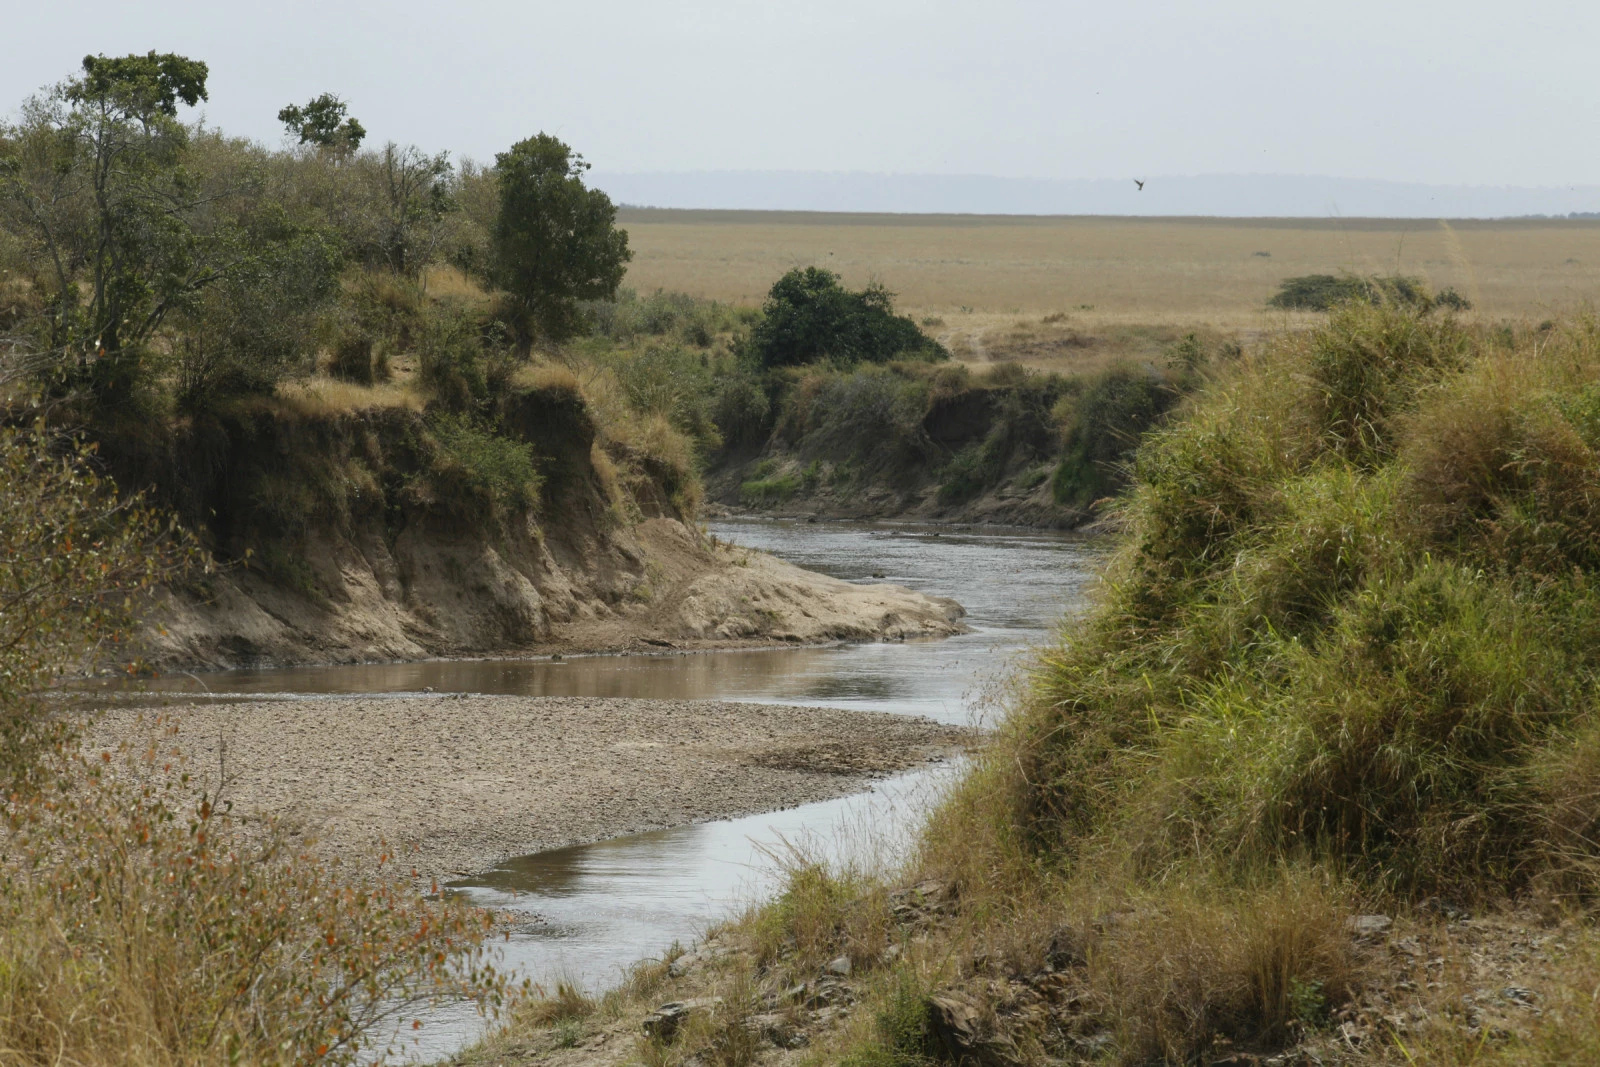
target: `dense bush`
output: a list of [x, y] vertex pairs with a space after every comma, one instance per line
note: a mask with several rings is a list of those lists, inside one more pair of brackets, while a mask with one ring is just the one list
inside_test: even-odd
[[835, 273], [815, 267], [793, 269], [772, 286], [760, 319], [750, 334], [750, 348], [757, 360], [765, 367], [793, 366], [831, 360], [844, 364], [918, 358], [932, 360], [948, 358], [944, 348], [924, 334], [912, 319], [894, 314], [892, 294], [876, 283], [860, 291], [846, 290]]
[[583, 307], [594, 334], [619, 342], [631, 342], [641, 337], [674, 338], [684, 344], [700, 348], [709, 348], [720, 335], [733, 332], [757, 318], [755, 309], [737, 307], [680, 293], [659, 291], [641, 299], [632, 289], [621, 289], [615, 299], [588, 302]]
[[466, 416], [440, 413], [429, 424], [438, 447], [429, 476], [436, 501], [463, 517], [489, 515], [503, 524], [532, 512], [538, 504], [542, 481], [531, 445], [497, 433], [494, 428]]
[[1425, 310], [1436, 306], [1459, 310], [1469, 310], [1472, 303], [1451, 287], [1434, 296], [1420, 279], [1400, 275], [1370, 276], [1317, 274], [1288, 278], [1281, 283], [1279, 292], [1268, 301], [1269, 306], [1291, 310], [1327, 311], [1341, 304], [1353, 301], [1376, 303], [1386, 302]]
[[868, 366], [849, 371], [814, 370], [799, 376], [788, 389], [775, 435], [800, 449], [805, 458], [823, 457], [839, 461], [860, 460], [878, 468], [938, 455], [921, 424], [931, 395], [928, 379], [908, 366]]

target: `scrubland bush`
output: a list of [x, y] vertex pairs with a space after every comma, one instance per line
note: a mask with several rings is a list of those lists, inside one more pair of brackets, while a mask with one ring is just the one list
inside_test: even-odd
[[11, 873], [0, 888], [0, 1056], [8, 1063], [353, 1063], [382, 1051], [390, 1034], [435, 999], [473, 998], [498, 1004], [505, 989], [483, 955], [490, 919], [458, 905], [430, 903], [402, 879], [385, 875], [358, 880], [344, 878], [307, 853], [308, 844], [283, 825], [244, 828], [216, 801], [171, 769], [170, 739], [156, 738], [142, 756], [49, 757], [50, 787], [12, 799], [3, 824]]
[[934, 454], [921, 423], [929, 402], [929, 385], [925, 377], [908, 368], [892, 366], [866, 366], [845, 373], [820, 369], [800, 374], [788, 390], [775, 432], [777, 436], [800, 446], [805, 456], [824, 456], [841, 460], [862, 459], [881, 466]]
[[1121, 466], [1142, 437], [1179, 399], [1177, 388], [1156, 373], [1139, 367], [1116, 366], [1085, 380], [1076, 380], [1057, 403], [1054, 416], [1063, 428], [1062, 455], [1052, 479], [1052, 492], [1057, 503], [1083, 508], [1115, 491], [1125, 481]]
[[93, 470], [91, 448], [56, 439], [42, 430], [0, 427], [0, 761], [0, 775], [28, 777], [38, 754], [62, 741], [63, 722], [47, 717], [38, 697], [62, 675], [99, 666], [107, 658], [131, 659], [132, 605], [188, 555], [169, 525], [139, 500], [120, 500], [112, 484]]
[[763, 367], [795, 366], [830, 360], [846, 365], [858, 362], [882, 363], [898, 359], [942, 360], [949, 357], [941, 345], [926, 336], [911, 318], [893, 314], [893, 295], [876, 283], [859, 292], [845, 289], [835, 273], [815, 267], [793, 269], [772, 285], [760, 319], [750, 332], [750, 351]]
[[430, 420], [430, 429], [439, 446], [429, 476], [435, 501], [462, 517], [489, 515], [503, 526], [517, 516], [527, 516], [537, 508], [542, 480], [531, 445], [497, 433], [493, 427], [466, 415], [440, 413]]
[[1401, 275], [1371, 276], [1317, 274], [1288, 278], [1281, 283], [1279, 292], [1269, 299], [1268, 306], [1289, 310], [1328, 311], [1341, 304], [1356, 301], [1370, 303], [1389, 303], [1421, 310], [1440, 307], [1456, 310], [1469, 310], [1472, 303], [1451, 287], [1433, 296], [1421, 279]]
[[754, 309], [740, 308], [675, 292], [658, 291], [643, 298], [631, 289], [621, 289], [615, 299], [585, 303], [584, 310], [595, 334], [618, 342], [631, 342], [643, 337], [672, 338], [684, 344], [707, 349], [723, 334], [732, 333], [751, 322], [756, 316]]

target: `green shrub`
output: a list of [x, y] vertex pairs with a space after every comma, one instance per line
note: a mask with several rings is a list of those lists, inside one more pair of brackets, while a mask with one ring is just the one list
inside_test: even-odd
[[941, 482], [936, 497], [940, 504], [948, 506], [965, 502], [979, 496], [988, 485], [989, 475], [988, 465], [984, 460], [982, 445], [972, 444], [957, 452], [941, 472]]
[[711, 402], [711, 417], [726, 445], [737, 446], [763, 440], [773, 427], [773, 405], [765, 385], [755, 374], [742, 367], [716, 378]]
[[713, 412], [714, 390], [712, 365], [708, 356], [674, 344], [650, 344], [640, 351], [617, 354], [606, 362], [620, 382], [630, 406], [641, 416], [660, 415], [693, 441], [699, 454], [704, 455], [721, 446], [722, 440]]
[[768, 507], [786, 502], [802, 488], [802, 479], [792, 474], [786, 474], [775, 477], [753, 479], [742, 483], [740, 489], [740, 500], [744, 505], [754, 507]]
[[441, 302], [423, 319], [420, 330], [418, 377], [421, 384], [447, 409], [459, 412], [478, 406], [504, 391], [517, 362], [498, 323], [485, 322], [470, 310], [458, 305]]
[[937, 1043], [930, 1034], [928, 990], [911, 969], [902, 967], [892, 977], [892, 982], [882, 995], [874, 1013], [872, 1035], [865, 1044], [850, 1051], [840, 1061], [841, 1067], [922, 1067], [939, 1061]]
[[1162, 379], [1142, 369], [1123, 365], [1104, 372], [1082, 384], [1058, 403], [1057, 416], [1064, 427], [1062, 457], [1052, 478], [1052, 495], [1058, 504], [1082, 508], [1115, 491], [1123, 482], [1122, 464], [1145, 433], [1175, 404], [1179, 394]]
[[428, 477], [437, 499], [461, 516], [489, 515], [503, 522], [513, 516], [531, 512], [538, 506], [542, 481], [531, 445], [501, 435], [467, 415], [440, 414], [431, 419], [430, 428], [439, 450]]
[[844, 364], [865, 362], [881, 363], [896, 359], [943, 360], [949, 354], [936, 342], [924, 335], [912, 319], [894, 314], [892, 294], [876, 283], [859, 292], [845, 289], [835, 273], [815, 267], [793, 269], [772, 285], [761, 318], [750, 335], [750, 349], [763, 367], [795, 366], [829, 360]]
[[[1317, 274], [1288, 278], [1281, 283], [1279, 292], [1268, 301], [1269, 306], [1281, 309], [1327, 311], [1341, 304], [1352, 302], [1389, 303], [1421, 309], [1431, 308], [1435, 302], [1420, 279], [1397, 275], [1363, 277], [1347, 274], [1339, 275]], [[1454, 290], [1448, 290], [1452, 295], [1451, 307], [1469, 306]]]
[[925, 378], [904, 368], [872, 366], [846, 372], [817, 369], [804, 374], [791, 387], [775, 434], [802, 448], [808, 455], [842, 461], [859, 460], [879, 467], [921, 460], [936, 453], [921, 424], [929, 404], [930, 386]]
[[373, 337], [358, 330], [341, 332], [334, 342], [328, 369], [330, 375], [336, 378], [361, 384], [370, 384], [388, 376], [388, 360], [375, 358], [377, 354]]

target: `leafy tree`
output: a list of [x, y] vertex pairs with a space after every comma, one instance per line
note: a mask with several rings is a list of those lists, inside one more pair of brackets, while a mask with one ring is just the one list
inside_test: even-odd
[[189, 411], [206, 408], [223, 396], [269, 393], [284, 376], [311, 371], [316, 321], [336, 296], [341, 258], [336, 242], [325, 232], [295, 229], [280, 217], [261, 220], [254, 229], [262, 250], [205, 292], [184, 316], [174, 347], [178, 406]]
[[347, 115], [347, 103], [331, 93], [324, 93], [310, 100], [305, 106], [289, 105], [280, 110], [277, 117], [289, 133], [297, 137], [300, 145], [310, 144], [342, 154], [357, 151], [367, 132], [357, 118]]
[[[15, 327], [15, 348], [33, 350], [50, 390], [61, 396], [82, 393], [102, 409], [119, 410], [151, 376], [151, 362], [177, 358], [182, 398], [191, 403], [231, 387], [263, 388], [310, 348], [309, 318], [331, 294], [338, 256], [326, 234], [289, 215], [266, 188], [262, 155], [254, 146], [185, 127], [178, 110], [206, 99], [206, 64], [179, 56], [153, 53], [115, 58], [87, 57], [81, 75], [24, 104], [20, 123], [0, 133], [0, 226], [21, 241], [38, 307]], [[180, 336], [154, 341], [175, 326]]]
[[626, 232], [615, 227], [616, 208], [604, 192], [584, 187], [582, 175], [590, 166], [559, 139], [541, 133], [496, 156], [496, 176], [501, 201], [491, 238], [492, 278], [508, 292], [515, 308], [519, 347], [527, 351], [536, 333], [558, 341], [577, 333], [583, 322], [579, 301], [609, 299], [615, 295], [631, 256]]
[[379, 220], [376, 250], [383, 263], [397, 273], [414, 278], [433, 260], [444, 233], [443, 220], [458, 208], [452, 193], [453, 169], [445, 152], [430, 156], [414, 146], [401, 147], [389, 141], [380, 155], [369, 163], [378, 192]]
[[63, 376], [73, 384], [87, 384], [103, 400], [124, 396], [136, 379], [141, 347], [164, 319], [226, 268], [196, 243], [199, 209], [210, 197], [181, 168], [189, 131], [176, 119], [178, 107], [206, 99], [206, 64], [175, 55], [153, 53], [116, 58], [86, 56], [82, 75], [25, 104], [21, 125], [6, 132], [4, 158], [0, 160], [0, 198], [13, 229], [26, 234], [41, 270], [48, 310], [39, 341], [63, 356]]
[[863, 361], [880, 363], [903, 357], [938, 360], [949, 357], [943, 347], [922, 333], [910, 318], [893, 313], [893, 294], [875, 283], [860, 291], [846, 290], [837, 274], [816, 266], [791, 270], [773, 285], [763, 309], [763, 318], [752, 331], [751, 346], [762, 366], [770, 367], [806, 364], [828, 359], [848, 364]]

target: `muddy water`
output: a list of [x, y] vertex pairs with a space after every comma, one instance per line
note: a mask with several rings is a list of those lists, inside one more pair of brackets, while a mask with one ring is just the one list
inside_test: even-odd
[[[849, 581], [888, 581], [962, 602], [972, 632], [945, 640], [685, 655], [572, 657], [561, 661], [453, 661], [229, 672], [162, 679], [161, 688], [234, 694], [266, 693], [303, 695], [443, 692], [736, 700], [844, 707], [922, 715], [964, 724], [982, 716], [985, 696], [1021, 651], [1045, 639], [1064, 614], [1080, 609], [1102, 561], [1102, 548], [1080, 537], [1042, 532], [791, 522], [718, 522], [713, 534]], [[857, 796], [739, 819], [669, 829], [518, 858], [451, 888], [484, 905], [508, 909], [517, 920], [504, 950], [504, 965], [548, 987], [564, 979], [595, 990], [614, 982], [631, 962], [660, 954], [674, 941], [691, 942], [712, 923], [772, 891], [776, 854], [795, 844], [817, 855], [873, 862], [901, 854], [921, 814], [956, 773], [947, 766], [901, 776]], [[479, 1035], [483, 1023], [469, 1011], [446, 1007], [429, 1016], [421, 1033], [405, 1033], [410, 1059], [424, 1062], [447, 1055]]]

